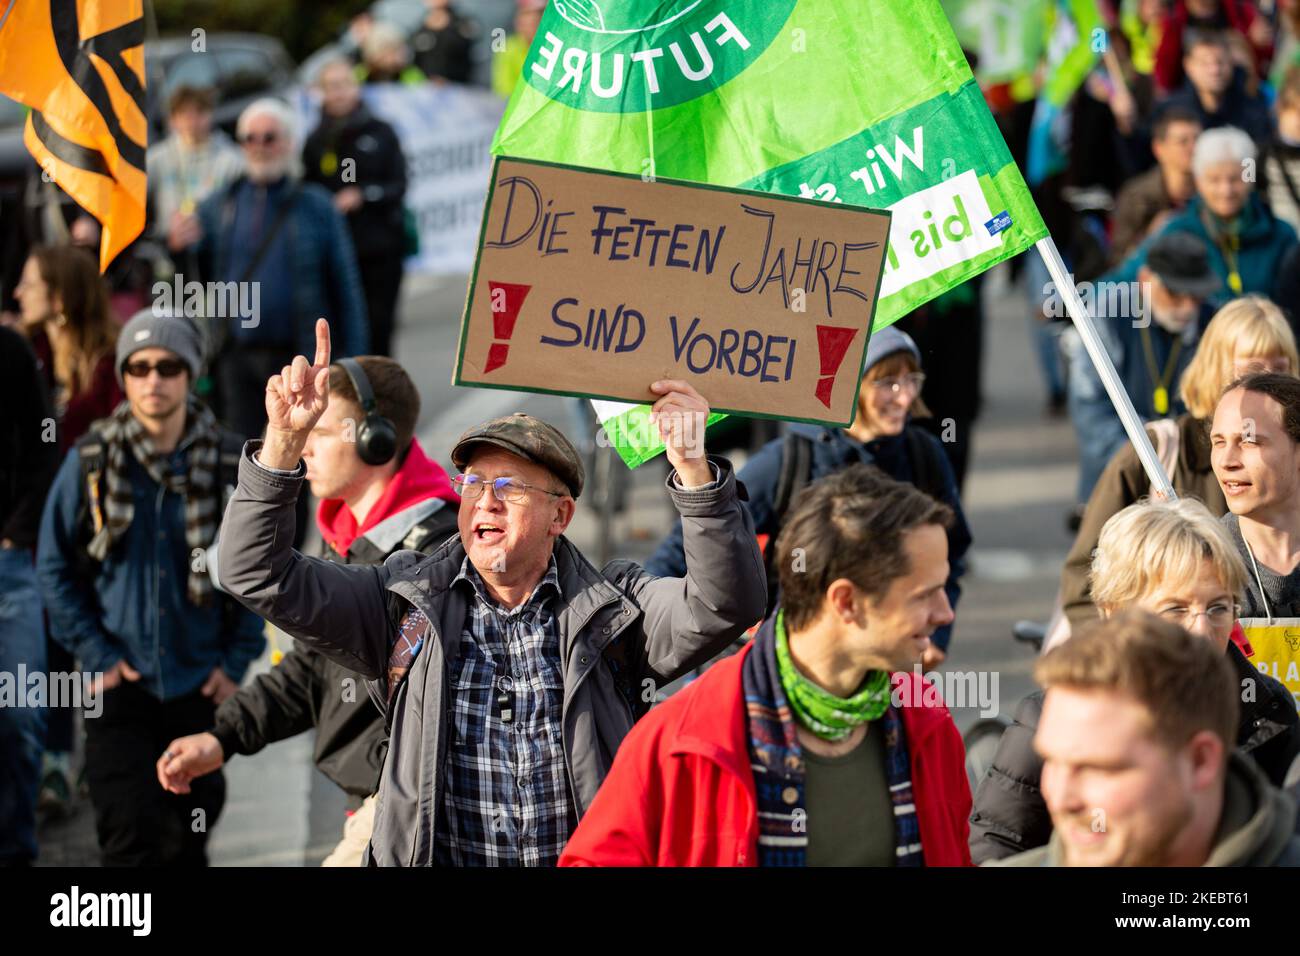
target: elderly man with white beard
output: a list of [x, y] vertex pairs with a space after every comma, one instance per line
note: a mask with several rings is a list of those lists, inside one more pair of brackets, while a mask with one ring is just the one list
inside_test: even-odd
[[[204, 201], [195, 215], [180, 218], [172, 229], [171, 247], [193, 247], [205, 280], [210, 360], [215, 394], [210, 400], [219, 415], [236, 434], [259, 438], [265, 419], [263, 400], [266, 380], [291, 362], [295, 354], [315, 350], [315, 319], [325, 317], [336, 331], [335, 354], [341, 358], [368, 352], [369, 329], [355, 252], [346, 224], [325, 188], [300, 181], [297, 122], [293, 111], [279, 99], [263, 98], [249, 105], [239, 117], [236, 136], [243, 153], [245, 174]], [[240, 293], [249, 288], [257, 290], [252, 313], [237, 306], [251, 298]]]

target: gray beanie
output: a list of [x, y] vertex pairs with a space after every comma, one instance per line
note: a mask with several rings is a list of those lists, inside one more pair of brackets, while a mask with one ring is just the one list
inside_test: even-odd
[[922, 364], [921, 352], [911, 337], [904, 332], [891, 325], [881, 330], [872, 333], [868, 344], [863, 371], [863, 375], [876, 364], [896, 353], [905, 352], [911, 355], [919, 368]]
[[140, 350], [153, 347], [163, 348], [172, 352], [189, 368], [191, 383], [197, 376], [202, 363], [203, 348], [201, 335], [190, 319], [165, 312], [156, 315], [151, 307], [138, 312], [127, 322], [118, 335], [116, 353], [116, 372], [119, 383], [124, 387], [122, 370], [132, 354]]

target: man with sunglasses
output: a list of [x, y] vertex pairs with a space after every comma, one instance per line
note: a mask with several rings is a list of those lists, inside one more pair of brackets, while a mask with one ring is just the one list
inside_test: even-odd
[[265, 648], [261, 621], [214, 587], [208, 568], [208, 551], [215, 539], [228, 477], [221, 465], [237, 453], [238, 442], [189, 391], [201, 361], [201, 337], [189, 319], [142, 310], [122, 328], [117, 342], [116, 367], [127, 398], [109, 417], [97, 421], [63, 463], [44, 508], [38, 542], [37, 571], [54, 639], [76, 654], [90, 687], [85, 765], [104, 865], [204, 865], [206, 840], [224, 804], [225, 780], [215, 773], [184, 796], [168, 794], [156, 785], [154, 762], [167, 741], [208, 728], [217, 705], [235, 691], [248, 666]]
[[552, 865], [598, 789], [623, 738], [665, 685], [713, 656], [762, 616], [766, 597], [761, 559], [732, 466], [725, 459], [704, 457], [703, 428], [709, 405], [691, 386], [679, 381], [654, 382], [655, 418], [667, 444], [669, 494], [683, 519], [687, 564], [685, 577], [656, 578], [628, 560], [597, 569], [565, 537], [585, 475], [574, 446], [552, 426], [520, 412], [466, 431], [451, 453], [461, 497], [457, 535], [427, 558], [401, 551], [379, 568], [347, 567], [305, 557], [289, 548], [306, 438], [329, 402], [330, 328], [321, 320], [314, 363], [302, 356], [266, 384], [267, 440], [248, 444], [240, 464], [240, 483], [223, 523], [222, 582], [249, 607], [336, 661], [371, 678], [372, 695], [385, 709], [391, 732], [367, 861], [380, 865]]
[[214, 407], [223, 423], [245, 438], [259, 436], [263, 421], [262, 395], [267, 377], [281, 370], [297, 353], [312, 351], [314, 318], [324, 315], [339, 332], [339, 357], [369, 352], [369, 327], [355, 251], [345, 222], [328, 191], [316, 184], [301, 182], [296, 170], [297, 124], [293, 111], [281, 101], [265, 97], [250, 104], [237, 119], [237, 138], [243, 154], [244, 174], [203, 201], [194, 215], [180, 218], [173, 228], [172, 250], [191, 249], [203, 274], [195, 278], [236, 291], [215, 301], [240, 305], [209, 316], [210, 366], [215, 392]]

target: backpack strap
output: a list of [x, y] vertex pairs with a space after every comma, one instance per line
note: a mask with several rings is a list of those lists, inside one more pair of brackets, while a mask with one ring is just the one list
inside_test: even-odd
[[448, 523], [446, 512], [448, 508], [443, 508], [425, 518], [412, 527], [400, 543], [398, 550], [413, 550], [427, 554], [443, 543], [455, 529], [455, 521]]
[[779, 530], [791, 503], [797, 495], [811, 481], [812, 457], [812, 439], [805, 435], [791, 431], [783, 437], [781, 466], [772, 506], [774, 522]]
[[81, 506], [78, 511], [77, 526], [79, 549], [90, 560], [86, 548], [91, 538], [101, 530], [105, 523], [102, 494], [102, 481], [106, 465], [107, 445], [101, 435], [92, 428], [77, 441], [76, 445], [84, 494]]
[[226, 507], [238, 484], [239, 463], [243, 452], [244, 438], [220, 426], [217, 471], [217, 480], [220, 493], [218, 508], [218, 526], [224, 514]]
[[1285, 159], [1275, 151], [1271, 151], [1270, 155], [1265, 158], [1273, 158], [1281, 175], [1281, 178], [1298, 210], [1300, 210], [1300, 194], [1294, 181], [1287, 169]]
[[907, 444], [907, 452], [913, 475], [913, 484], [920, 490], [941, 502], [945, 500], [948, 490], [943, 479], [943, 469], [936, 456], [944, 454], [942, 449], [936, 449], [926, 432], [918, 426], [908, 425], [904, 431], [904, 438]]
[[792, 502], [812, 480], [813, 438], [788, 430], [783, 439], [779, 477], [774, 495], [772, 508], [774, 529], [762, 549], [767, 582], [768, 600], [765, 617], [771, 614], [779, 598], [779, 572], [774, 559], [776, 539], [784, 523], [784, 519]]

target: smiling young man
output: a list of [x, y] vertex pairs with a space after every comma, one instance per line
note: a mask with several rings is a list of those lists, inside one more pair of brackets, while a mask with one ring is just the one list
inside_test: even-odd
[[1038, 661], [1034, 677], [1047, 691], [1034, 745], [1043, 757], [1042, 788], [1054, 829], [1047, 845], [990, 865], [1017, 866], [1300, 866], [1300, 839], [1295, 836], [1296, 805], [1294, 799], [1273, 787], [1252, 761], [1232, 749], [1238, 717], [1239, 684], [1231, 664], [1213, 643], [1153, 614], [1129, 610], [1091, 625]]
[[1211, 429], [1211, 462], [1230, 511], [1222, 519], [1239, 547], [1248, 571], [1242, 618], [1300, 618], [1300, 379], [1286, 374], [1261, 373], [1248, 376], [1229, 387], [1218, 404]]
[[303, 556], [290, 548], [304, 446], [329, 403], [330, 327], [318, 322], [315, 363], [302, 356], [266, 384], [267, 438], [246, 446], [237, 491], [222, 525], [222, 582], [244, 602], [331, 659], [370, 678], [392, 729], [367, 860], [378, 865], [547, 865], [555, 863], [577, 820], [585, 814], [622, 741], [659, 688], [715, 655], [762, 615], [766, 598], [762, 562], [731, 464], [720, 458], [706, 458], [700, 437], [709, 406], [691, 386], [677, 381], [653, 382], [654, 413], [667, 443], [669, 493], [686, 526], [686, 577], [656, 578], [629, 561], [616, 561], [598, 570], [565, 537], [585, 476], [575, 448], [557, 429], [522, 412], [489, 421], [466, 432], [451, 452], [459, 494], [458, 534], [428, 557], [401, 551], [379, 567], [345, 566]]
[[234, 693], [247, 668], [265, 647], [261, 621], [214, 588], [203, 557], [214, 541], [222, 506], [224, 452], [232, 458], [239, 444], [189, 391], [201, 363], [201, 336], [188, 319], [142, 310], [123, 327], [117, 342], [116, 367], [127, 398], [110, 416], [97, 422], [64, 462], [44, 507], [36, 566], [54, 639], [76, 654], [85, 675], [96, 675], [103, 693], [102, 714], [86, 721], [86, 771], [104, 865], [197, 865], [205, 862], [205, 844], [224, 802], [225, 784], [220, 774], [211, 775], [187, 795], [165, 794], [155, 783], [154, 762], [168, 740], [209, 727], [216, 707]]
[[652, 711], [630, 734], [596, 800], [566, 848], [561, 865], [648, 866], [970, 866], [967, 817], [971, 803], [961, 738], [945, 706], [924, 701], [915, 672], [934, 632], [954, 618], [944, 590], [948, 577], [947, 527], [954, 517], [945, 505], [865, 464], [857, 463], [811, 485], [775, 543], [783, 598], [747, 649], [713, 666], [697, 681]]

